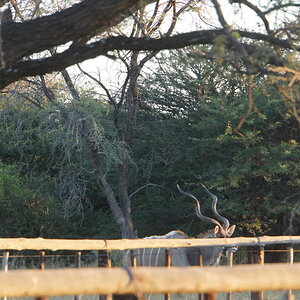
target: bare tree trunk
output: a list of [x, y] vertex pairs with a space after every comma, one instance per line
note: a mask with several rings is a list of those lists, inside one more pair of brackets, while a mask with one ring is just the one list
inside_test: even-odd
[[[130, 67], [130, 76], [128, 88], [126, 94], [126, 121], [123, 130], [119, 131], [121, 134], [119, 137], [129, 149], [131, 147], [134, 136], [135, 127], [136, 123], [136, 117], [138, 109], [138, 88], [137, 79], [139, 75], [140, 71], [138, 64], [138, 53], [133, 53], [131, 58]], [[131, 206], [131, 200], [129, 197], [128, 193], [129, 163], [129, 159], [126, 155], [123, 159], [122, 163], [119, 167], [119, 175], [118, 190], [120, 202], [124, 216], [125, 220], [126, 226], [129, 232], [129, 238], [137, 238], [134, 228], [132, 219]]]
[[[82, 121], [82, 131], [81, 133], [91, 162], [94, 168], [94, 172], [97, 184], [105, 196], [116, 222], [119, 226], [122, 238], [134, 238], [136, 237], [131, 214], [131, 205], [128, 193], [128, 158], [124, 156], [123, 163], [120, 167], [118, 176], [119, 180], [118, 189], [118, 193], [120, 204], [118, 202], [116, 196], [109, 183], [106, 181], [104, 169], [102, 163], [102, 159], [95, 146], [95, 142], [92, 137], [89, 136], [90, 130], [89, 125], [81, 118], [78, 119]], [[69, 75], [67, 70], [63, 70], [62, 75], [66, 83], [74, 102], [77, 102], [81, 100], [80, 96]], [[130, 133], [130, 139], [132, 136]]]
[[[119, 226], [121, 231], [122, 238], [135, 238], [134, 229], [130, 210], [126, 213], [118, 204], [115, 194], [112, 189], [108, 182], [106, 181], [101, 162], [100, 154], [89, 144], [88, 149], [89, 155], [95, 169], [95, 174], [97, 183], [99, 187], [105, 195], [115, 220]], [[126, 181], [121, 188], [121, 196], [119, 193], [119, 198], [122, 199], [123, 194], [128, 197], [127, 190], [128, 189], [127, 182], [127, 176]], [[119, 178], [123, 176], [119, 175]], [[120, 183], [119, 185], [119, 191], [120, 189]]]
[[[103, 88], [107, 96], [109, 104], [114, 107], [114, 123], [116, 131], [118, 135], [118, 140], [126, 147], [126, 151], [130, 150], [134, 139], [136, 124], [136, 119], [139, 107], [139, 93], [138, 78], [145, 64], [159, 52], [154, 51], [142, 56], [140, 51], [134, 51], [129, 58], [127, 55], [120, 57], [127, 69], [127, 75], [120, 90], [121, 91], [117, 97], [110, 94], [109, 90], [100, 80], [85, 72], [84, 73]], [[132, 217], [131, 208], [131, 200], [128, 193], [130, 169], [130, 158], [125, 154], [121, 157], [117, 172], [117, 181], [118, 179], [117, 191], [113, 191], [110, 184], [106, 181], [103, 160], [96, 147], [92, 137], [89, 134], [89, 125], [82, 121], [82, 132], [90, 159], [94, 167], [96, 180], [99, 187], [104, 193], [111, 210], [116, 221], [120, 228], [123, 238], [136, 238]], [[193, 1], [189, 0], [185, 5], [176, 7], [176, 2], [169, 1], [164, 7], [162, 17], [156, 9], [151, 19], [149, 19], [144, 15], [142, 10], [135, 15], [136, 19], [132, 29], [131, 36], [136, 38], [148, 36], [150, 37], [158, 31], [166, 15], [170, 10], [172, 17], [172, 21], [164, 35], [169, 37], [173, 30], [179, 16]], [[66, 70], [61, 72], [75, 102], [80, 100], [80, 96], [73, 84]], [[156, 1], [157, 8], [160, 1]]]
[[118, 187], [119, 197], [122, 209], [122, 210], [124, 214], [125, 221], [128, 232], [128, 237], [126, 238], [137, 238], [134, 228], [132, 217], [131, 206], [131, 201], [128, 194], [128, 177], [129, 173], [128, 166], [128, 161], [125, 161], [123, 166], [120, 167], [119, 174], [119, 182]]

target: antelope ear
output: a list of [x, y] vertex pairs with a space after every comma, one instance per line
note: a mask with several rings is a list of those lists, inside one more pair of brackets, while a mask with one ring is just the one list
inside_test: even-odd
[[231, 226], [227, 229], [227, 231], [228, 237], [232, 236], [233, 232], [234, 233], [236, 226], [237, 225], [233, 225]]
[[215, 226], [214, 231], [214, 236], [218, 236], [218, 235], [220, 232], [220, 227], [219, 226]]

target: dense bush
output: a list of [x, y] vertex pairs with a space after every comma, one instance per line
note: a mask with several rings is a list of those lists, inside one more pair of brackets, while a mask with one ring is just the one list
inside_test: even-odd
[[[140, 82], [141, 89], [140, 110], [136, 120], [135, 138], [131, 149], [125, 149], [116, 137], [113, 126], [114, 116], [109, 107], [92, 93], [85, 93], [81, 102], [71, 104], [62, 97], [59, 103], [48, 103], [40, 107], [20, 103], [15, 99], [1, 106], [0, 117], [0, 215], [0, 236], [86, 237], [109, 238], [119, 237], [118, 229], [105, 198], [98, 188], [93, 167], [89, 161], [85, 142], [78, 127], [88, 122], [91, 129], [88, 136], [96, 145], [105, 165], [106, 177], [112, 188], [117, 186], [116, 171], [119, 165], [119, 158], [125, 155], [129, 157], [130, 170], [129, 189], [135, 226], [140, 236], [165, 233], [169, 230], [180, 229], [194, 235], [209, 227], [197, 220], [191, 201], [177, 192], [176, 184], [200, 198], [204, 214], [210, 214], [211, 200], [200, 185], [205, 184], [211, 191], [219, 196], [219, 211], [237, 225], [236, 235], [287, 234], [299, 234], [299, 129], [293, 118], [287, 113], [282, 101], [265, 78], [237, 76], [226, 64], [222, 67], [189, 58], [183, 51], [173, 51], [167, 57], [163, 57], [159, 68]], [[249, 111], [249, 83], [252, 87], [251, 97], [254, 103]], [[246, 122], [239, 126], [244, 115]]]

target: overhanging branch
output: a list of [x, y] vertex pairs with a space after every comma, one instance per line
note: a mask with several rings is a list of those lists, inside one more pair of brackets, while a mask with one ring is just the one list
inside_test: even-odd
[[[115, 50], [152, 51], [158, 51], [166, 49], [176, 49], [194, 45], [212, 45], [218, 37], [224, 37], [224, 30], [205, 30], [180, 34], [170, 37], [165, 37], [160, 39], [146, 38], [129, 38], [121, 36], [105, 38], [93, 43], [87, 45], [83, 44], [78, 44], [61, 53], [56, 54], [51, 57], [35, 60], [19, 61], [10, 64], [0, 70], [0, 89], [5, 87], [11, 83], [27, 76], [33, 76], [61, 70], [67, 67], [101, 55], [107, 55], [108, 52]], [[273, 52], [272, 48], [250, 45], [243, 43], [248, 55], [253, 55], [257, 53], [264, 58], [264, 63], [268, 63], [277, 66], [283, 66], [284, 60]], [[297, 48], [287, 41], [278, 39], [262, 34], [256, 34], [252, 32], [236, 31], [240, 36], [258, 40], [262, 40], [268, 42], [271, 46], [276, 45], [288, 49], [293, 49]], [[235, 47], [228, 42], [224, 45], [232, 51], [236, 51]]]
[[24, 57], [73, 41], [81, 40], [86, 41], [97, 34], [104, 32], [108, 29], [118, 24], [138, 8], [154, 1], [155, 0], [145, 0], [141, 1], [137, 0], [85, 0], [69, 8], [48, 16], [41, 17], [36, 19], [20, 23], [9, 22], [1, 25], [1, 33], [3, 41], [3, 46], [4, 58], [6, 65], [16, 61]]

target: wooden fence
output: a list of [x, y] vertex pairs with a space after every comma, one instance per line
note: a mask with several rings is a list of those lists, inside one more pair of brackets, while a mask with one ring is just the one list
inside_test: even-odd
[[[45, 250], [51, 251], [66, 250], [76, 251], [77, 266], [80, 267], [80, 251], [91, 250], [98, 250], [101, 254], [105, 253], [104, 258], [109, 257], [108, 253], [113, 250], [120, 250], [144, 248], [171, 248], [201, 246], [253, 246], [259, 249], [258, 264], [250, 265], [207, 267], [197, 267], [147, 268], [143, 267], [126, 269], [122, 268], [64, 269], [54, 270], [10, 270], [0, 273], [0, 297], [33, 296], [39, 297], [57, 295], [118, 294], [131, 293], [140, 295], [146, 293], [201, 293], [233, 292], [244, 291], [254, 291], [259, 292], [251, 299], [262, 299], [263, 295], [260, 291], [271, 290], [300, 290], [300, 264], [293, 264], [294, 244], [300, 244], [300, 236], [285, 236], [277, 237], [266, 236], [254, 238], [202, 239], [165, 239], [111, 240], [53, 240], [40, 238], [30, 239], [25, 238], [13, 239], [0, 239], [0, 249], [4, 250], [2, 269], [8, 268], [4, 264], [8, 259], [9, 250], [37, 250], [40, 254], [39, 269], [44, 269], [44, 262]], [[287, 259], [288, 264], [264, 264], [264, 245], [284, 244], [288, 246]], [[110, 266], [109, 260], [104, 259], [102, 266]], [[292, 299], [291, 292], [287, 296]]]
[[154, 268], [140, 267], [129, 271], [122, 268], [102, 269], [93, 268], [87, 269], [69, 269], [47, 270], [43, 271], [35, 270], [24, 270], [12, 271], [5, 273], [0, 273], [0, 297], [6, 296], [10, 297], [21, 296], [39, 296], [70, 295], [79, 294], [83, 295], [100, 294], [135, 294], [140, 295], [146, 293], [209, 293], [259, 290], [257, 291], [273, 290], [300, 289], [300, 282], [299, 278], [300, 270], [300, 264], [291, 265], [283, 264], [272, 264], [263, 266], [257, 265], [243, 265], [235, 266], [231, 268], [226, 266], [214, 267], [176, 267], [170, 268], [158, 267]]
[[296, 244], [300, 244], [300, 236], [263, 236], [261, 237], [246, 237], [224, 238], [204, 239], [198, 238], [188, 239], [140, 239], [100, 240], [94, 240], [88, 239], [84, 240], [64, 239], [25, 238], [4, 238], [0, 239], [0, 250], [49, 250], [53, 251], [62, 250], [76, 250], [80, 251], [89, 250], [104, 250], [108, 251], [144, 248], [175, 248], [182, 247], [205, 246], [213, 246], [222, 245], [227, 247], [234, 246], [262, 246], [274, 244], [287, 244], [291, 245]]

